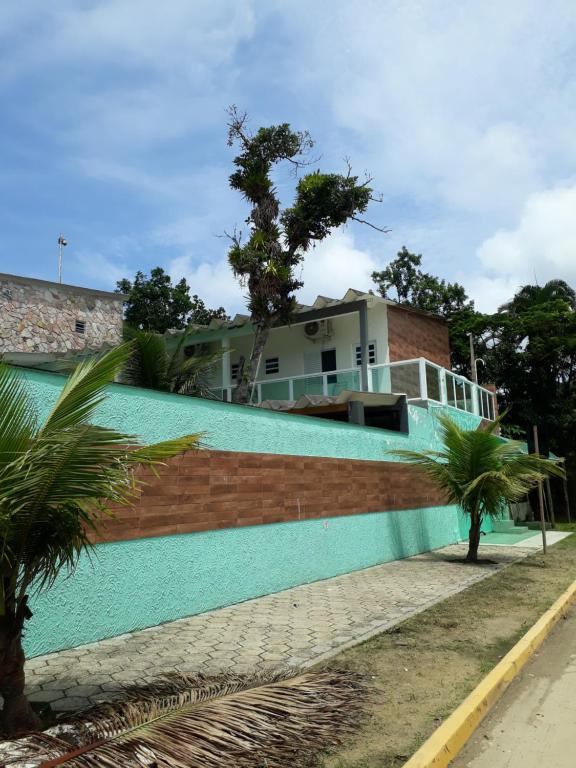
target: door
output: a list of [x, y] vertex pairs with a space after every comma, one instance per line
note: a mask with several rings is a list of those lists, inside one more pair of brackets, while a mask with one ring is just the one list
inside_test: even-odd
[[[337, 370], [336, 349], [321, 350], [321, 369], [323, 373]], [[327, 376], [327, 384], [337, 384], [337, 375]]]

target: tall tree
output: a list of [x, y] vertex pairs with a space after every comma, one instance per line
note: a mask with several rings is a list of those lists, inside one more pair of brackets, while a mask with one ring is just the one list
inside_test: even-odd
[[571, 422], [576, 418], [572, 409], [576, 388], [576, 294], [568, 284], [560, 280], [553, 280], [542, 286], [524, 285], [513, 298], [487, 320], [491, 343], [485, 354], [491, 375], [498, 386], [502, 406], [511, 409], [511, 421], [528, 431], [535, 422], [540, 426], [544, 444], [562, 455], [574, 453], [576, 444]]
[[225, 308], [209, 309], [198, 295], [190, 295], [190, 289], [184, 277], [174, 285], [169, 275], [160, 267], [152, 269], [149, 276], [141, 271], [137, 272], [133, 281], [123, 279], [117, 282], [117, 292], [126, 294], [125, 311], [125, 318], [128, 324], [140, 330], [162, 333], [169, 329], [182, 329], [188, 324], [207, 325], [214, 318], [227, 319]]
[[249, 237], [244, 243], [240, 234], [233, 233], [229, 259], [234, 274], [248, 290], [248, 306], [254, 328], [254, 341], [250, 358], [239, 373], [235, 396], [236, 401], [245, 403], [249, 401], [264, 347], [273, 323], [288, 323], [295, 306], [295, 291], [303, 285], [294, 272], [313, 244], [326, 238], [332, 230], [352, 220], [365, 222], [357, 216], [365, 211], [372, 197], [369, 177], [362, 183], [349, 170], [346, 175], [316, 172], [305, 175], [297, 182], [294, 203], [282, 211], [280, 199], [272, 178], [275, 167], [284, 162], [297, 169], [304, 165], [303, 157], [314, 145], [308, 133], [294, 132], [287, 123], [259, 129], [254, 135], [247, 129], [247, 117], [232, 107], [229, 111], [228, 146], [238, 145], [240, 151], [233, 161], [236, 169], [230, 177], [231, 188], [240, 191], [251, 207], [246, 223], [249, 227]]
[[130, 349], [122, 346], [79, 365], [64, 386], [58, 399], [44, 423], [39, 425], [35, 405], [27, 392], [23, 375], [5, 365], [0, 365], [0, 693], [4, 701], [0, 719], [0, 730], [9, 735], [38, 728], [39, 723], [24, 693], [24, 654], [22, 640], [25, 622], [30, 618], [29, 595], [51, 587], [62, 572], [72, 573], [82, 551], [89, 545], [89, 535], [97, 528], [108, 501], [128, 505], [135, 497], [139, 482], [132, 470], [139, 464], [153, 464], [188, 449], [197, 447], [198, 436], [190, 436], [148, 446], [136, 447], [134, 437], [92, 423], [98, 408], [105, 398], [105, 387], [114, 380], [126, 361]]
[[483, 326], [480, 315], [474, 310], [474, 302], [469, 299], [463, 286], [458, 283], [450, 283], [421, 270], [422, 256], [411, 252], [404, 246], [394, 259], [382, 270], [373, 272], [372, 277], [381, 296], [394, 300], [401, 304], [444, 317], [449, 325], [452, 359], [452, 367], [460, 373], [470, 376], [469, 361], [469, 344], [467, 334], [471, 328]]

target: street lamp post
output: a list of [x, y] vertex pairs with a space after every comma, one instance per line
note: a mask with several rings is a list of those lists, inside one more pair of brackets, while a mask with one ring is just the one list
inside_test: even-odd
[[58, 282], [62, 284], [62, 264], [63, 248], [68, 244], [61, 232], [58, 238]]

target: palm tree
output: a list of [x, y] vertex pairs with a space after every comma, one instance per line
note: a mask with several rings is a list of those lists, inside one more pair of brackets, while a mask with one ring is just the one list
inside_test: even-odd
[[394, 454], [422, 468], [426, 473], [445, 493], [449, 503], [459, 505], [465, 514], [470, 517], [469, 544], [466, 562], [477, 562], [482, 521], [487, 517], [499, 517], [506, 504], [520, 501], [526, 496], [527, 492], [548, 475], [563, 477], [563, 471], [557, 463], [539, 456], [526, 454], [519, 442], [507, 441], [495, 434], [500, 418], [484, 428], [476, 430], [462, 430], [447, 414], [441, 414], [438, 418], [443, 446], [440, 451], [428, 450], [420, 452], [404, 450], [394, 451]]
[[44, 423], [39, 425], [36, 410], [20, 371], [0, 363], [0, 691], [4, 704], [0, 717], [0, 729], [9, 735], [36, 727], [39, 723], [24, 693], [25, 676], [22, 637], [25, 621], [30, 618], [29, 596], [52, 586], [60, 574], [73, 570], [83, 549], [89, 545], [90, 534], [97, 530], [100, 517], [108, 503], [129, 504], [138, 492], [139, 483], [133, 471], [138, 464], [154, 465], [166, 458], [198, 446], [198, 436], [194, 435], [138, 448], [135, 438], [113, 429], [101, 427], [92, 423], [105, 396], [105, 386], [112, 382], [126, 362], [131, 350], [128, 344], [81, 363], [67, 380], [56, 403]]
[[221, 352], [197, 356], [186, 356], [185, 350], [191, 334], [187, 329], [180, 335], [177, 343], [173, 350], [169, 350], [164, 336], [150, 331], [144, 331], [128, 327], [125, 332], [126, 338], [132, 342], [132, 353], [126, 364], [122, 379], [125, 383], [146, 388], [186, 395], [192, 395], [214, 399], [214, 395], [212, 391], [215, 368], [222, 356]]
[[544, 286], [534, 285], [524, 285], [516, 294], [513, 299], [500, 307], [499, 311], [504, 313], [515, 314], [532, 309], [537, 306], [553, 302], [560, 301], [564, 302], [567, 307], [572, 310], [576, 310], [576, 293], [564, 280], [558, 279], [547, 281]]

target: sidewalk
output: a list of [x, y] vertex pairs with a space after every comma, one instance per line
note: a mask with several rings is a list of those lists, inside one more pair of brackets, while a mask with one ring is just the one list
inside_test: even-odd
[[123, 684], [145, 679], [176, 669], [193, 672], [214, 673], [225, 671], [245, 672], [264, 667], [309, 665], [382, 631], [485, 578], [506, 565], [531, 552], [515, 548], [482, 546], [482, 557], [497, 560], [497, 565], [472, 566], [446, 562], [446, 557], [464, 556], [466, 548], [463, 544], [313, 583], [178, 621], [30, 660], [26, 666], [28, 691], [33, 701], [50, 703], [54, 711], [69, 711], [82, 708], [95, 701], [113, 697]]
[[475, 735], [461, 754], [453, 763], [453, 768], [573, 768], [576, 764], [576, 609], [573, 608], [567, 620], [560, 623], [536, 656], [513, 683], [493, 711], [479, 727]]

